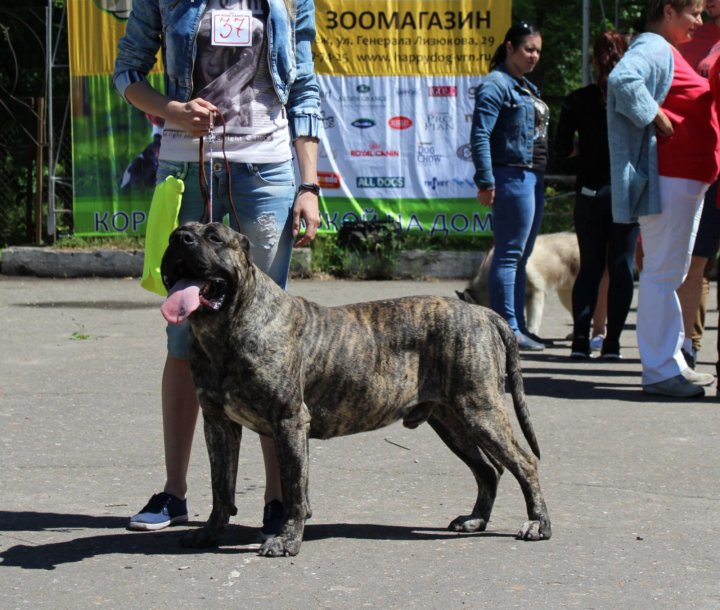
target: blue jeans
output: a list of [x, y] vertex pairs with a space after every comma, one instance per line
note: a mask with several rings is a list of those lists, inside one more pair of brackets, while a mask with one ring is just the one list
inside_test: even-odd
[[[239, 227], [231, 210], [228, 195], [228, 181], [224, 162], [215, 161], [212, 165], [212, 175], [210, 164], [206, 162], [206, 176], [213, 179], [213, 221], [220, 221], [228, 213], [231, 227], [246, 235], [251, 240], [251, 254], [254, 263], [280, 286], [286, 288], [293, 242], [292, 231], [292, 211], [295, 195], [295, 180], [292, 162], [258, 164], [230, 163], [233, 198], [240, 223]], [[158, 184], [169, 175], [182, 179], [185, 185], [179, 216], [180, 224], [193, 221], [203, 221], [205, 210], [199, 186], [199, 163], [160, 161], [157, 177]], [[190, 326], [187, 321], [179, 325], [167, 325], [168, 353], [177, 358], [189, 359], [189, 338]]]
[[505, 318], [515, 333], [528, 333], [525, 317], [526, 269], [527, 260], [532, 252], [541, 222], [544, 203], [544, 173], [513, 167], [493, 167], [495, 182], [495, 197], [492, 209], [492, 217], [495, 242], [493, 259], [489, 273], [490, 307]]

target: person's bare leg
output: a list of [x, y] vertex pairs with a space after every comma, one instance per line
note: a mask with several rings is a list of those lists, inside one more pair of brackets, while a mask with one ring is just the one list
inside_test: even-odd
[[592, 336], [605, 336], [606, 332], [607, 304], [607, 297], [609, 282], [609, 275], [607, 267], [606, 267], [598, 288], [598, 295], [595, 307], [593, 312], [592, 325]]
[[165, 492], [184, 500], [187, 492], [187, 476], [194, 434], [199, 412], [199, 404], [191, 373], [189, 360], [181, 359], [168, 355], [163, 373], [161, 390], [162, 395], [163, 431], [165, 454], [166, 476]]
[[266, 478], [266, 484], [264, 498], [266, 504], [274, 500], [278, 500], [282, 501], [282, 492], [280, 480], [280, 471], [274, 441], [271, 437], [259, 436], [263, 456]]
[[690, 266], [686, 277], [682, 284], [677, 291], [682, 310], [684, 331], [687, 340], [691, 340], [695, 321], [700, 303], [702, 292], [702, 285], [705, 266], [707, 262], [707, 257], [692, 256]]

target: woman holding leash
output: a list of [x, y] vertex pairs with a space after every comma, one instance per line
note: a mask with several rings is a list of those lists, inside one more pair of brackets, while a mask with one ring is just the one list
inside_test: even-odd
[[[314, 0], [200, 0], [191, 3], [168, 0], [134, 0], [125, 36], [120, 40], [113, 81], [117, 90], [136, 108], [165, 120], [157, 183], [172, 175], [182, 179], [185, 185], [179, 222], [219, 220], [230, 211], [231, 225], [251, 239], [253, 261], [283, 289], [287, 283], [292, 246], [302, 246], [313, 240], [320, 222], [317, 179], [317, 145], [321, 129], [319, 91], [312, 62], [311, 44], [315, 36]], [[131, 529], [152, 530], [187, 521], [186, 480], [199, 406], [189, 366], [189, 324], [167, 327], [168, 353], [162, 378], [162, 404], [166, 475], [165, 485], [130, 522]], [[265, 507], [261, 534], [264, 539], [276, 534], [282, 521], [282, 495], [273, 439], [261, 437], [266, 474]], [[156, 91], [146, 79], [162, 48], [167, 92]], [[225, 141], [200, 147], [201, 139], [213, 132]], [[212, 218], [208, 219], [202, 190], [215, 194], [211, 199]], [[296, 188], [292, 160], [293, 150], [298, 162], [301, 184]], [[299, 237], [302, 220], [307, 230]]]
[[549, 117], [548, 106], [540, 99], [538, 89], [524, 77], [535, 69], [540, 57], [542, 42], [540, 32], [533, 26], [521, 21], [509, 29], [490, 62], [491, 72], [481, 80], [476, 96], [471, 135], [472, 156], [475, 167], [474, 181], [478, 189], [477, 199], [482, 205], [491, 206], [495, 244], [495, 251], [489, 274], [490, 305], [506, 319], [515, 333], [519, 348], [525, 350], [542, 350], [545, 346], [542, 340], [528, 332], [524, 310], [525, 298], [526, 265], [540, 227], [544, 203], [544, 172], [548, 157], [547, 136]]
[[692, 38], [694, 29], [701, 24], [702, 0], [649, 0], [646, 19], [647, 31], [636, 38], [610, 75], [608, 83], [608, 121], [611, 167], [612, 209], [615, 222], [628, 223], [639, 220], [644, 256], [639, 282], [637, 333], [642, 369], [642, 386], [646, 393], [677, 398], [704, 396], [703, 386], [713, 383], [713, 375], [697, 373], [688, 367], [681, 353], [684, 338], [682, 312], [676, 292], [688, 271], [706, 190], [717, 177], [720, 164], [720, 137], [717, 115], [707, 79], [698, 74], [675, 48]]

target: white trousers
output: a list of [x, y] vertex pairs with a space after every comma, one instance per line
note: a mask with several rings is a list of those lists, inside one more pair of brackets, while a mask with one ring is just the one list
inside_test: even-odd
[[704, 195], [709, 185], [698, 181], [660, 176], [661, 214], [642, 216], [639, 220], [643, 251], [643, 268], [639, 277], [639, 290], [637, 316], [637, 337], [642, 367], [642, 385], [660, 382], [680, 374], [687, 366], [681, 353], [684, 337], [682, 311], [676, 291], [683, 282], [688, 270], [701, 214]]

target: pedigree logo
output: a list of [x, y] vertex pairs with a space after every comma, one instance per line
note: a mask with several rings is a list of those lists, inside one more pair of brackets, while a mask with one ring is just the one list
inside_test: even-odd
[[388, 125], [393, 129], [400, 130], [404, 130], [409, 128], [413, 125], [413, 121], [409, 117], [403, 116], [398, 116], [388, 119]]
[[429, 86], [429, 97], [457, 97], [457, 86]]
[[341, 188], [341, 176], [337, 173], [321, 171], [317, 171], [318, 182], [319, 186], [323, 189], [337, 189]]

